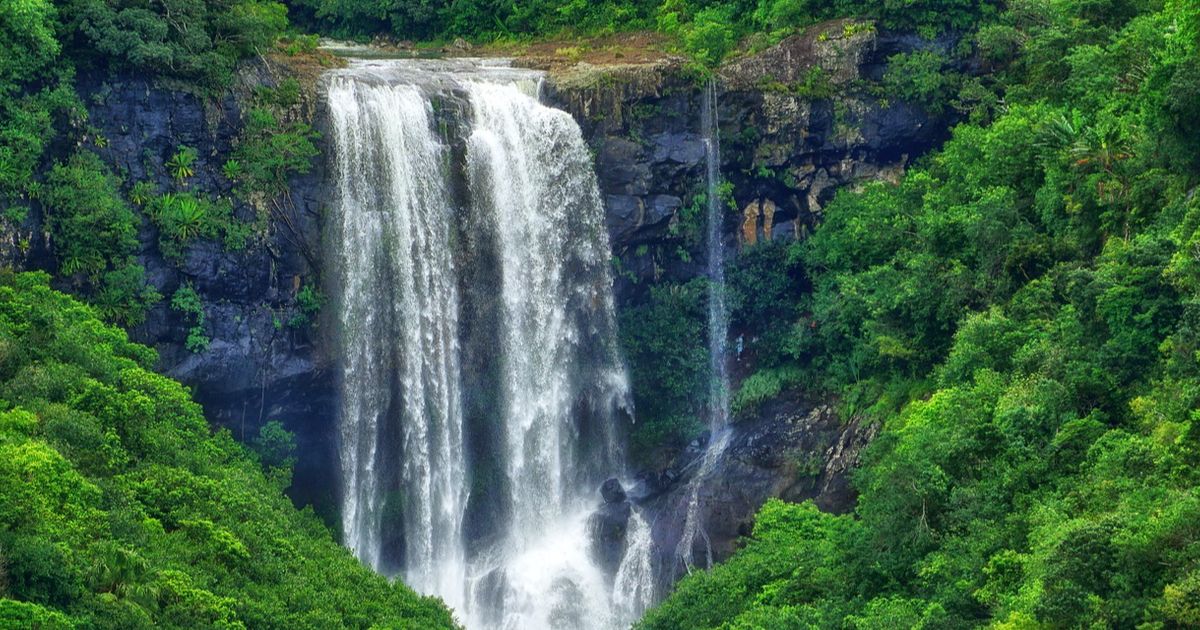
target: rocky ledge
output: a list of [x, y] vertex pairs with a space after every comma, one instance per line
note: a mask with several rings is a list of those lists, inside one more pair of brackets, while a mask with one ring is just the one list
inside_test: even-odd
[[687, 571], [680, 546], [689, 509], [694, 495], [701, 534], [695, 535], [691, 552], [695, 567], [723, 561], [735, 551], [741, 538], [750, 534], [755, 512], [771, 497], [797, 502], [811, 499], [822, 510], [838, 514], [853, 510], [856, 496], [850, 484], [849, 473], [858, 464], [861, 451], [875, 435], [879, 427], [856, 418], [843, 421], [831, 406], [787, 398], [770, 402], [755, 418], [732, 425], [727, 444], [706, 475], [701, 476], [701, 464], [709, 435], [697, 439], [665, 470], [642, 473], [627, 490], [613, 479], [600, 488], [604, 502], [591, 519], [594, 551], [606, 567], [615, 568], [625, 550], [627, 523], [633, 509], [638, 509], [651, 526], [654, 568], [658, 592], [663, 593]]

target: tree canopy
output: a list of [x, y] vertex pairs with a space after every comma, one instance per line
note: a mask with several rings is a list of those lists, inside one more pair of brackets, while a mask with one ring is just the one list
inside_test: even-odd
[[880, 183], [839, 194], [811, 238], [790, 250], [814, 288], [799, 304], [790, 335], [772, 342], [773, 362], [798, 372], [797, 382], [841, 398], [845, 412], [865, 414], [883, 426], [853, 480], [861, 495], [854, 515], [829, 516], [806, 506], [771, 502], [759, 513], [754, 533], [728, 564], [689, 576], [663, 605], [648, 614], [639, 628], [912, 628], [1183, 627], [1200, 623], [1200, 586], [1197, 406], [1200, 401], [1196, 243], [1200, 147], [1193, 127], [1200, 101], [1191, 97], [1197, 54], [1196, 7], [1190, 2], [1056, 1], [1015, 3], [979, 32], [975, 44], [995, 65], [990, 87], [1005, 105], [979, 112], [955, 129], [949, 142], [895, 184]]
[[423, 597], [370, 571], [339, 545], [311, 510], [297, 511], [282, 491], [290, 482], [289, 439], [276, 424], [263, 429], [261, 455], [237, 444], [226, 430], [213, 434], [186, 388], [149, 370], [156, 359], [154, 351], [128, 341], [124, 332], [99, 321], [93, 309], [49, 288], [44, 273], [0, 273], [0, 568], [0, 625], [52, 628], [344, 628], [391, 627], [453, 628], [452, 616], [438, 600]]

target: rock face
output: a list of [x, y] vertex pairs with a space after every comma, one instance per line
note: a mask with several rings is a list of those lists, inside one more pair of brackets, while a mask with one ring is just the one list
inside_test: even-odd
[[857, 465], [862, 448], [875, 436], [878, 426], [853, 419], [843, 422], [829, 405], [811, 405], [798, 400], [785, 398], [766, 405], [755, 418], [733, 425], [731, 441], [707, 478], [696, 480], [707, 437], [695, 441], [665, 470], [642, 474], [629, 496], [650, 521], [655, 555], [652, 561], [660, 594], [687, 571], [676, 555], [693, 489], [692, 484], [698, 481], [698, 504], [708, 547], [699, 535], [694, 556], [701, 565], [709, 552], [715, 563], [725, 560], [736, 550], [738, 539], [750, 534], [754, 515], [768, 498], [776, 497], [791, 501], [813, 500], [821, 510], [841, 514], [854, 509], [855, 495], [849, 484], [848, 472]]
[[[197, 241], [186, 249], [181, 261], [166, 261], [157, 248], [158, 232], [146, 221], [141, 231], [142, 250], [138, 260], [146, 269], [148, 280], [164, 298], [149, 313], [145, 323], [130, 332], [134, 339], [159, 350], [159, 370], [192, 387], [212, 424], [229, 428], [236, 438], [250, 441], [264, 422], [277, 419], [297, 435], [299, 451], [295, 476], [296, 500], [316, 504], [320, 510], [332, 504], [334, 460], [334, 385], [322, 354], [320, 325], [288, 325], [298, 310], [296, 296], [302, 285], [318, 285], [319, 273], [313, 253], [320, 250], [320, 212], [325, 192], [323, 169], [291, 182], [290, 230], [274, 224], [269, 238], [242, 251], [227, 251], [219, 242]], [[177, 187], [164, 166], [181, 145], [196, 148], [198, 157], [186, 190], [209, 196], [236, 200], [231, 184], [221, 173], [240, 129], [243, 98], [254, 85], [273, 83], [260, 66], [245, 69], [242, 86], [218, 102], [205, 103], [190, 93], [160, 88], [136, 78], [79, 86], [91, 122], [108, 141], [97, 153], [131, 186], [138, 182], [153, 182], [163, 192]], [[185, 283], [193, 286], [203, 301], [209, 347], [196, 354], [184, 347], [189, 323], [169, 306], [172, 294]], [[242, 218], [252, 218], [254, 210], [237, 201], [234, 209]], [[48, 255], [34, 265], [53, 266]]]
[[[871, 94], [866, 83], [881, 77], [889, 56], [923, 47], [948, 47], [950, 43], [882, 33], [869, 24], [840, 20], [816, 26], [758, 54], [727, 64], [716, 73], [722, 174], [732, 185], [733, 205], [748, 212], [728, 214], [725, 228], [731, 239], [750, 244], [765, 238], [800, 238], [820, 220], [821, 211], [839, 187], [876, 179], [897, 180], [909, 160], [944, 139], [949, 119], [929, 115], [919, 107], [897, 100], [886, 101]], [[661, 259], [647, 245], [688, 245], [679, 230], [685, 209], [704, 188], [705, 148], [699, 131], [701, 90], [679, 59], [646, 64], [593, 67], [585, 64], [552, 74], [547, 97], [577, 117], [595, 153], [597, 172], [608, 209], [608, 224], [614, 251], [626, 273], [618, 281], [618, 300], [630, 299], [636, 288], [664, 277], [682, 279], [699, 275], [701, 256], [692, 250], [691, 263]]]
[[[839, 188], [873, 180], [898, 181], [909, 161], [944, 140], [951, 120], [948, 115], [932, 116], [914, 104], [875, 97], [867, 85], [882, 77], [890, 56], [927, 47], [947, 48], [953, 43], [879, 32], [872, 25], [843, 20], [818, 25], [758, 54], [731, 62], [716, 72], [722, 176], [732, 185], [732, 206], [723, 226], [727, 241], [745, 247], [762, 240], [803, 238], [821, 219], [822, 211]], [[686, 235], [687, 208], [704, 188], [706, 150], [699, 130], [701, 90], [676, 61], [667, 60], [651, 64], [598, 67], [582, 66], [554, 73], [548, 96], [576, 117], [593, 147], [615, 256], [623, 269], [617, 280], [618, 308], [638, 303], [649, 287], [664, 279], [683, 281], [703, 274], [704, 255]], [[724, 560], [735, 550], [739, 538], [749, 533], [754, 513], [768, 498], [811, 499], [822, 509], [840, 513], [852, 510], [855, 498], [847, 473], [877, 429], [854, 419], [838, 419], [830, 406], [785, 397], [765, 406], [759, 414], [734, 426], [730, 445], [698, 489], [701, 520], [710, 548], [695, 549], [694, 558]], [[685, 571], [676, 554], [705, 438], [694, 442], [663, 469], [644, 472], [629, 493], [634, 504], [651, 522], [659, 594]], [[610, 553], [618, 527], [596, 530], [598, 554]], [[593, 522], [612, 523], [612, 503], [605, 503]], [[690, 249], [687, 257], [661, 256], [662, 249]]]
[[625, 552], [628, 523], [632, 513], [632, 504], [627, 498], [626, 491], [616, 478], [607, 480], [599, 489], [604, 503], [589, 519], [588, 527], [592, 542], [592, 554], [599, 559], [601, 567], [610, 575], [615, 574]]

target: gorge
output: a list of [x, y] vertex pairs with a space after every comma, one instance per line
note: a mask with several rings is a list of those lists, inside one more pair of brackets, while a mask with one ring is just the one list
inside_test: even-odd
[[[271, 249], [236, 253], [194, 248], [180, 271], [151, 255], [146, 264], [170, 282], [193, 282], [213, 320], [211, 347], [199, 354], [184, 350], [166, 309], [155, 309], [139, 334], [158, 345], [170, 373], [193, 385], [212, 420], [250, 437], [270, 418], [296, 432], [300, 450], [292, 496], [318, 506], [364, 563], [446, 600], [466, 622], [487, 627], [504, 599], [551, 585], [496, 577], [505, 563], [555, 563], [592, 591], [589, 604], [626, 622], [670, 589], [691, 563], [699, 567], [727, 557], [758, 505], [769, 496], [814, 497], [832, 510], [848, 509], [845, 473], [873, 429], [840, 422], [825, 406], [788, 402], [766, 408], [751, 422], [734, 423], [723, 447], [697, 442], [669, 461], [631, 466], [619, 447], [632, 419], [611, 310], [632, 312], [658, 280], [711, 277], [709, 249], [743, 241], [717, 174], [733, 180], [737, 205], [773, 198], [775, 239], [793, 237], [833, 191], [833, 182], [876, 177], [898, 159], [897, 149], [932, 141], [937, 127], [903, 104], [863, 109], [863, 137], [844, 146], [833, 136], [833, 111], [754, 87], [756, 69], [738, 71], [696, 90], [670, 65], [604, 67], [585, 80], [488, 61], [446, 60], [375, 60], [328, 72], [311, 102], [324, 153], [311, 174], [292, 181], [298, 239], [280, 238]], [[168, 146], [181, 131], [222, 151], [223, 126], [211, 127], [188, 100], [128, 83], [94, 108], [97, 121], [124, 120], [104, 127], [114, 159], [138, 174], [144, 169], [135, 147], [150, 140]], [[857, 36], [817, 43], [812, 34], [765, 53], [809, 60], [848, 82], [909, 42]], [[272, 314], [293, 308], [295, 277], [313, 281], [318, 270], [331, 304], [316, 330], [276, 328]], [[669, 224], [695, 190], [707, 191], [692, 263], [655, 263], [656, 251], [677, 248]], [[746, 178], [745, 163], [762, 157], [803, 175], [793, 185], [808, 192], [799, 199], [777, 179]], [[629, 496], [607, 504], [597, 488], [609, 477], [620, 477]], [[752, 145], [720, 131], [718, 124], [765, 130]], [[823, 461], [816, 475], [796, 472], [790, 452]], [[626, 270], [610, 277], [607, 241]], [[554, 459], [523, 461], [522, 444], [549, 455]], [[730, 393], [706, 378], [703, 386], [716, 401]], [[685, 544], [689, 509], [700, 536]], [[790, 113], [808, 107], [808, 129]], [[246, 276], [270, 260], [274, 272]], [[599, 505], [598, 533], [586, 522]], [[550, 605], [527, 609], [523, 614], [546, 615]], [[725, 134], [729, 151], [711, 151]], [[219, 165], [201, 163], [199, 173], [212, 173]], [[539, 537], [553, 523], [557, 539]], [[809, 47], [847, 50], [834, 56]], [[523, 295], [512, 283], [538, 289]], [[611, 114], [594, 115], [598, 102]]]
[[1200, 13], [1194, 0], [523, 0], [0, 0], [0, 628], [51, 630], [527, 629], [740, 630], [811, 628], [1200, 628], [1200, 83]]
[[[755, 241], [788, 243], [804, 234], [838, 185], [888, 177], [906, 164], [908, 150], [937, 141], [942, 122], [905, 103], [883, 104], [848, 92], [833, 103], [762, 87], [768, 66], [787, 82], [817, 67], [841, 86], [877, 73], [887, 56], [915, 45], [903, 37], [849, 32], [838, 22], [825, 31], [794, 36], [699, 86], [676, 59], [563, 70], [529, 57], [518, 61], [451, 58], [362, 60], [312, 74], [285, 66], [249, 65], [220, 107], [131, 77], [82, 88], [104, 144], [95, 153], [131, 180], [217, 197], [233, 193], [225, 168], [266, 91], [285, 87], [289, 73], [304, 77], [299, 101], [271, 114], [282, 120], [311, 120], [319, 153], [310, 171], [288, 175], [286, 204], [272, 212], [270, 237], [239, 250], [199, 238], [174, 259], [161, 253], [157, 226], [144, 227], [138, 260], [163, 295], [195, 291], [208, 344], [199, 352], [189, 347], [183, 315], [164, 300], [131, 333], [159, 350], [159, 368], [191, 387], [210, 422], [253, 446], [274, 421], [295, 435], [297, 451], [289, 493], [297, 505], [310, 505], [366, 567], [443, 600], [469, 628], [627, 627], [684, 575], [728, 558], [765, 499], [813, 499], [835, 513], [853, 505], [846, 475], [876, 428], [855, 418], [840, 419], [826, 403], [785, 394], [750, 415], [733, 418], [730, 391], [747, 375], [740, 344], [760, 331], [730, 323], [723, 288], [724, 264]], [[675, 293], [697, 278], [703, 282], [698, 335], [671, 342], [704, 353], [694, 408], [650, 394], [645, 353], [629, 336], [659, 288]], [[681, 445], [661, 436], [661, 454], [648, 454], [630, 434], [654, 426], [653, 409], [667, 405], [703, 420]], [[193, 175], [182, 185], [165, 167], [182, 142], [198, 149]], [[33, 227], [27, 265], [48, 267], [52, 249]], [[840, 137], [841, 107], [856, 117], [860, 135]], [[310, 320], [300, 296], [307, 291], [328, 300]]]

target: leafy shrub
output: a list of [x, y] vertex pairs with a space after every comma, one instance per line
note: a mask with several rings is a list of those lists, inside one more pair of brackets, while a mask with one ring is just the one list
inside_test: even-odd
[[137, 220], [133, 213], [120, 198], [117, 180], [95, 154], [85, 151], [74, 155], [70, 160], [53, 168], [48, 177], [44, 202], [47, 209], [47, 221], [54, 247], [61, 262], [61, 273], [68, 275], [82, 274], [96, 280], [106, 271], [124, 265], [137, 250]]
[[805, 73], [803, 77], [791, 87], [791, 92], [796, 95], [809, 100], [817, 100], [828, 99], [834, 96], [835, 88], [827, 72], [819, 66], [813, 66]]
[[138, 249], [138, 219], [119, 195], [117, 179], [93, 153], [84, 151], [76, 154], [64, 164], [55, 165], [47, 178], [44, 200], [47, 225], [62, 274], [75, 277], [111, 321], [134, 325], [141, 322], [147, 309], [160, 298], [158, 294], [144, 285], [142, 268], [133, 261]]
[[296, 439], [294, 434], [286, 430], [281, 422], [273, 420], [263, 425], [253, 443], [253, 447], [265, 467], [269, 469], [274, 468], [290, 469], [295, 464], [296, 446]]
[[196, 239], [222, 239], [227, 250], [236, 251], [245, 248], [254, 230], [254, 225], [234, 217], [232, 203], [223, 199], [214, 201], [194, 193], [172, 193], [168, 192], [154, 198], [144, 207], [152, 223], [160, 230], [159, 249], [166, 258], [177, 261], [182, 259], [185, 248]]
[[171, 175], [178, 183], [182, 184], [188, 179], [194, 176], [195, 172], [195, 163], [198, 157], [196, 149], [184, 146], [180, 146], [176, 152], [166, 163], [168, 171]]
[[770, 32], [776, 32], [808, 25], [817, 22], [817, 15], [813, 0], [759, 0], [752, 16], [753, 22], [757, 28]]
[[714, 66], [722, 60], [732, 49], [735, 42], [735, 31], [732, 6], [715, 6], [698, 11], [683, 33], [684, 48], [696, 59], [705, 65]]
[[932, 113], [939, 113], [944, 110], [949, 99], [953, 94], [958, 81], [957, 74], [944, 71], [947, 61], [945, 56], [935, 51], [927, 50], [894, 55], [888, 59], [888, 66], [883, 79], [884, 92], [890, 96], [919, 104]]
[[312, 285], [306, 284], [297, 292], [296, 299], [298, 310], [288, 321], [289, 327], [298, 328], [308, 325], [315, 321], [316, 316], [327, 301], [326, 296]]
[[741, 382], [731, 401], [732, 412], [737, 416], [744, 416], [753, 412], [763, 403], [769, 400], [777, 398], [781, 393], [801, 383], [803, 378], [803, 372], [795, 367], [786, 366], [779, 368], [770, 368], [757, 371]]
[[207, 349], [210, 341], [204, 330], [205, 316], [202, 300], [191, 284], [184, 284], [177, 289], [172, 298], [171, 305], [172, 309], [184, 315], [190, 321], [185, 346], [190, 352], [199, 353]]
[[703, 407], [695, 392], [707, 391], [710, 370], [706, 342], [705, 282], [698, 279], [683, 285], [661, 285], [652, 288], [646, 302], [620, 312], [620, 335], [631, 377], [638, 420], [633, 429], [631, 444], [635, 458], [647, 457], [655, 447], [677, 445], [695, 433], [700, 427]]
[[65, 0], [63, 13], [66, 31], [76, 35], [68, 38], [75, 56], [84, 62], [114, 69], [177, 78], [192, 82], [206, 89], [218, 89], [228, 84], [236, 61], [267, 49], [287, 26], [286, 8], [280, 3], [269, 0], [171, 0], [164, 3], [146, 5], [118, 0]]
[[299, 85], [297, 80], [288, 78], [275, 88], [260, 88], [255, 96], [254, 105], [248, 112], [232, 160], [237, 166], [231, 168], [244, 192], [250, 195], [274, 197], [285, 193], [288, 178], [294, 174], [305, 174], [311, 169], [312, 161], [319, 153], [314, 143], [319, 134], [291, 112], [299, 101]]
[[20, 205], [24, 200], [18, 199], [29, 192], [45, 151], [53, 136], [57, 119], [80, 118], [82, 107], [70, 84], [69, 66], [60, 59], [61, 45], [57, 37], [57, 11], [50, 0], [5, 0], [0, 6], [0, 208], [14, 198]]

